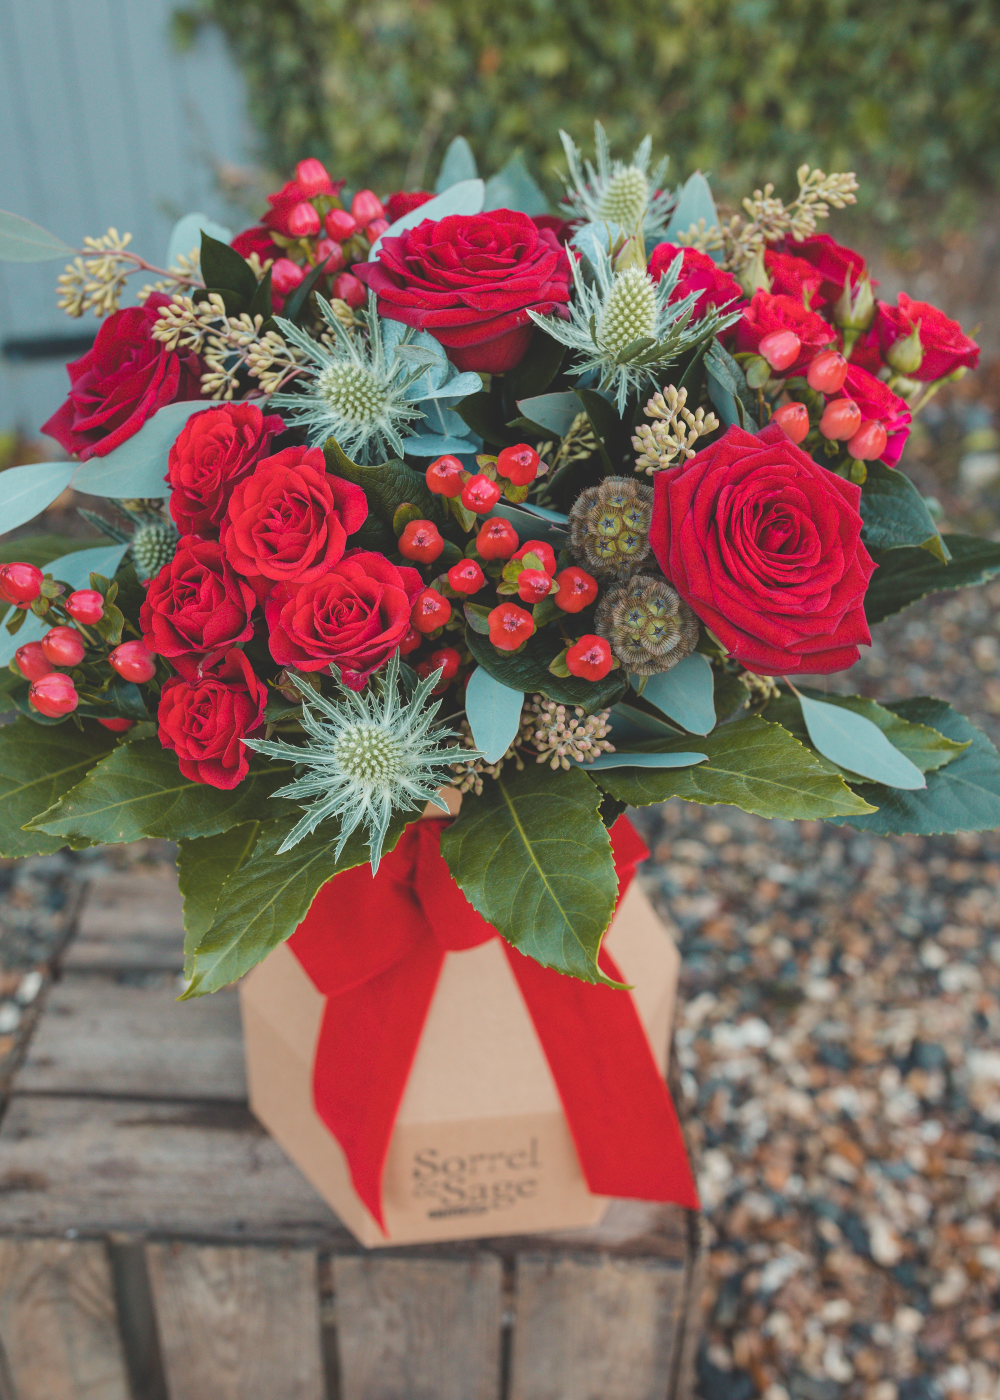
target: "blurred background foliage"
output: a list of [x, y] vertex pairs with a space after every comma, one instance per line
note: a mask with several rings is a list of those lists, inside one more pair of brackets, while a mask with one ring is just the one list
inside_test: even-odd
[[972, 194], [994, 192], [1000, 184], [1000, 5], [997, 0], [569, 0], [512, 0], [489, 6], [455, 0], [197, 0], [176, 14], [176, 35], [183, 44], [205, 22], [221, 25], [246, 73], [265, 160], [284, 172], [307, 153], [324, 159], [336, 173], [379, 190], [432, 186], [441, 155], [454, 134], [466, 134], [486, 174], [497, 169], [518, 149], [554, 196], [562, 160], [556, 131], [561, 125], [588, 148], [595, 115], [605, 122], [617, 154], [627, 154], [648, 129], [658, 150], [672, 152], [671, 180], [678, 181], [696, 167], [712, 172], [721, 191], [742, 192], [769, 179], [786, 188], [802, 160], [831, 169], [856, 168], [865, 178], [870, 211], [886, 223], [897, 217], [899, 200], [923, 199], [936, 219], [956, 215]]

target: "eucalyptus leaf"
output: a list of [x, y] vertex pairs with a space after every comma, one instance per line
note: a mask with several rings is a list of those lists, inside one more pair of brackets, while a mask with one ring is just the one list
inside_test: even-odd
[[190, 978], [193, 968], [193, 952], [214, 922], [223, 884], [250, 859], [264, 822], [252, 821], [213, 836], [178, 842], [177, 862], [179, 890], [183, 898], [184, 946], [185, 975]]
[[517, 507], [505, 501], [500, 501], [489, 513], [487, 518], [498, 515], [510, 521], [515, 527], [521, 540], [534, 539], [552, 544], [556, 552], [568, 543], [568, 537], [564, 527], [568, 522], [568, 518], [560, 513], [532, 505], [526, 502]]
[[549, 212], [549, 200], [531, 175], [519, 153], [515, 153], [500, 170], [487, 181], [483, 205], [483, 210], [509, 209], [535, 217]]
[[0, 727], [0, 856], [12, 858], [50, 853], [67, 844], [64, 838], [22, 829], [27, 823], [51, 806], [78, 783], [95, 764], [115, 748], [118, 738], [94, 722], [85, 722], [82, 732], [72, 725], [43, 726], [23, 717]]
[[715, 726], [714, 683], [711, 665], [707, 658], [698, 652], [692, 652], [668, 671], [648, 676], [642, 692], [642, 697], [689, 732], [704, 735], [709, 733]]
[[74, 251], [69, 245], [46, 230], [15, 213], [0, 210], [0, 262], [13, 262], [24, 263], [48, 261], [73, 255]]
[[435, 193], [440, 194], [462, 181], [469, 181], [477, 179], [478, 171], [475, 156], [466, 138], [461, 135], [456, 135], [447, 148], [435, 186]]
[[0, 474], [0, 533], [6, 533], [31, 520], [55, 501], [70, 484], [79, 462], [41, 462], [9, 468]]
[[739, 365], [717, 341], [712, 342], [705, 354], [703, 361], [707, 376], [707, 386], [710, 398], [722, 422], [727, 426], [738, 426], [752, 432], [757, 430], [757, 424], [752, 412], [753, 400]]
[[946, 565], [922, 548], [898, 548], [872, 552], [878, 566], [871, 580], [865, 598], [865, 613], [870, 624], [874, 624], [932, 593], [983, 584], [1000, 574], [1000, 543], [961, 534], [949, 534], [945, 537], [952, 559]]
[[[703, 219], [706, 229], [718, 226], [719, 221], [713, 196], [707, 179], [700, 171], [696, 171], [688, 179], [683, 187], [664, 235], [664, 241], [677, 244], [679, 234], [686, 234]], [[717, 262], [721, 262], [723, 255], [722, 250], [713, 250], [709, 255]]]
[[517, 407], [524, 416], [539, 427], [560, 439], [568, 433], [573, 422], [581, 411], [581, 404], [577, 394], [572, 391], [563, 391], [517, 400]]
[[[91, 571], [111, 578], [116, 572], [127, 547], [124, 543], [75, 551], [63, 555], [46, 566], [46, 571], [51, 573], [60, 581], [68, 585], [71, 590], [89, 588]], [[28, 611], [24, 624], [13, 637], [0, 626], [0, 666], [6, 666], [18, 648], [26, 642], [40, 640], [48, 629], [41, 618]]]
[[468, 438], [460, 438], [452, 436], [431, 434], [415, 434], [403, 439], [404, 452], [409, 456], [433, 458], [446, 454], [457, 455], [467, 455], [476, 452], [476, 444]]
[[582, 765], [584, 771], [603, 770], [614, 768], [653, 768], [653, 769], [686, 767], [708, 761], [708, 755], [698, 752], [636, 752], [618, 751], [614, 753], [603, 753]]
[[370, 250], [368, 260], [376, 261], [383, 238], [399, 236], [403, 232], [416, 226], [428, 219], [438, 221], [452, 215], [473, 215], [481, 212], [485, 193], [485, 183], [480, 179], [466, 179], [458, 182], [431, 200], [404, 215], [375, 240]]
[[475, 745], [491, 764], [499, 761], [517, 736], [524, 699], [523, 692], [512, 689], [498, 681], [480, 666], [469, 677], [465, 697], [466, 712]]
[[912, 790], [926, 788], [926, 780], [921, 770], [892, 744], [881, 729], [864, 716], [842, 707], [815, 700], [801, 693], [799, 701], [811, 742], [818, 751], [835, 763], [851, 772], [892, 787]]
[[176, 266], [180, 257], [188, 257], [193, 251], [200, 254], [203, 231], [221, 243], [228, 244], [232, 237], [231, 231], [200, 212], [187, 214], [177, 221], [172, 229], [168, 245], [165, 267]]
[[199, 399], [166, 405], [144, 424], [142, 428], [113, 451], [102, 457], [93, 457], [79, 467], [73, 482], [75, 489], [96, 496], [119, 499], [140, 498], [165, 498], [171, 492], [165, 481], [170, 449], [191, 415], [219, 406], [219, 402]]

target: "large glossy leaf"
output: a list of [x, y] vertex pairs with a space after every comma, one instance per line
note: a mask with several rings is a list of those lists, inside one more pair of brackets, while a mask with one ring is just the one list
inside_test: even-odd
[[179, 842], [177, 860], [179, 890], [183, 897], [185, 975], [191, 977], [194, 950], [212, 925], [215, 919], [222, 887], [227, 878], [245, 865], [252, 854], [264, 823], [252, 821], [213, 836]]
[[812, 744], [821, 754], [848, 771], [895, 788], [922, 789], [927, 786], [922, 770], [893, 745], [881, 728], [863, 715], [846, 708], [810, 698], [803, 694], [799, 698], [802, 714]]
[[874, 624], [932, 593], [983, 584], [1000, 574], [1000, 543], [971, 536], [948, 534], [945, 539], [953, 559], [946, 565], [921, 548], [896, 548], [884, 551], [872, 551], [878, 566], [871, 580], [865, 599], [865, 612], [870, 624]]
[[612, 672], [602, 680], [593, 682], [572, 676], [564, 678], [554, 676], [548, 669], [549, 663], [557, 653], [559, 642], [534, 634], [519, 652], [503, 652], [493, 646], [488, 636], [476, 633], [470, 626], [466, 628], [466, 642], [476, 661], [501, 684], [528, 694], [539, 692], [560, 703], [581, 706], [589, 713], [608, 707], [620, 699], [626, 687], [623, 671]]
[[229, 244], [232, 232], [198, 211], [180, 218], [172, 229], [168, 245], [166, 267], [174, 266], [181, 256], [188, 257], [194, 250], [200, 253], [203, 231], [223, 243]]
[[162, 408], [134, 435], [104, 457], [93, 457], [79, 467], [73, 483], [76, 489], [91, 495], [113, 498], [165, 498], [170, 492], [164, 478], [167, 471], [169, 451], [188, 419], [194, 414], [218, 406], [217, 402], [200, 399], [170, 404]]
[[[782, 727], [752, 715], [717, 728], [712, 734], [698, 740], [698, 749], [708, 755], [708, 761], [697, 766], [676, 770], [633, 772], [618, 770], [597, 776], [596, 781], [614, 797], [640, 807], [676, 796], [708, 805], [729, 804], [768, 818], [811, 819], [860, 813], [867, 807], [836, 773], [831, 773], [807, 748]], [[690, 738], [680, 736], [673, 742], [656, 741], [640, 747], [663, 752], [691, 749]]]
[[447, 148], [435, 186], [435, 193], [440, 194], [462, 181], [475, 180], [478, 175], [477, 163], [473, 152], [465, 136], [456, 135]]
[[459, 817], [442, 833], [441, 850], [456, 881], [474, 908], [520, 951], [548, 966], [591, 982], [606, 981], [597, 964], [600, 941], [610, 921], [618, 892], [609, 836], [599, 815], [600, 791], [580, 769], [553, 772], [532, 763], [520, 773], [505, 767], [498, 779], [485, 783], [482, 797], [465, 796]]
[[8, 532], [31, 520], [53, 502], [69, 485], [79, 464], [75, 462], [43, 462], [10, 468], [0, 474], [0, 534]]
[[[864, 696], [827, 694], [817, 690], [801, 687], [801, 692], [812, 699], [853, 712], [879, 728], [892, 745], [924, 774], [940, 768], [952, 761], [969, 746], [964, 742], [956, 742], [924, 723], [914, 723], [875, 701]], [[768, 703], [764, 716], [767, 720], [779, 723], [803, 742], [809, 743], [809, 735], [799, 701], [792, 694], [784, 694], [779, 698]], [[849, 781], [857, 781], [852, 770], [831, 763], [831, 770], [842, 771]]]
[[418, 507], [424, 517], [440, 524], [445, 519], [439, 498], [428, 490], [424, 474], [395, 459], [376, 465], [358, 465], [346, 456], [335, 439], [329, 438], [324, 449], [329, 471], [363, 487], [371, 510], [382, 523], [390, 524], [400, 505], [408, 503]]
[[375, 240], [369, 252], [369, 261], [374, 261], [377, 257], [383, 238], [396, 236], [428, 219], [437, 221], [452, 215], [472, 215], [481, 212], [485, 193], [485, 183], [480, 179], [465, 179], [456, 183], [433, 199], [404, 215]]
[[[699, 170], [689, 177], [680, 194], [664, 236], [664, 241], [676, 243], [678, 234], [687, 234], [693, 225], [698, 225], [703, 219], [706, 229], [718, 225], [718, 215], [708, 180]], [[715, 250], [710, 255], [717, 262], [721, 261], [723, 254], [721, 250]]]
[[31, 262], [48, 261], [72, 255], [74, 250], [69, 245], [43, 228], [16, 214], [6, 211], [0, 211], [0, 262]]
[[257, 278], [244, 258], [225, 241], [221, 240], [202, 229], [200, 252], [200, 264], [202, 276], [208, 289], [229, 290], [236, 291], [247, 303], [255, 296], [258, 285]]
[[25, 824], [50, 807], [82, 779], [90, 768], [114, 748], [117, 737], [95, 723], [85, 723], [82, 732], [72, 725], [42, 726], [24, 717], [0, 728], [0, 857], [17, 857], [50, 853], [67, 844], [63, 838], [21, 829]]
[[[65, 553], [46, 570], [73, 589], [90, 587], [90, 573], [95, 572], [109, 578], [113, 577], [128, 546], [121, 544], [110, 545]], [[0, 666], [6, 666], [19, 646], [29, 641], [40, 640], [47, 628], [39, 617], [29, 612], [24, 623], [17, 633], [11, 636], [4, 627], [0, 627]]]
[[536, 327], [529, 349], [517, 366], [505, 375], [508, 390], [515, 401], [523, 397], [542, 394], [559, 371], [566, 352], [564, 346]]
[[693, 652], [668, 671], [648, 677], [641, 696], [689, 732], [703, 735], [709, 733], [716, 723], [714, 699], [714, 681], [710, 661], [700, 653]]
[[867, 476], [862, 490], [860, 512], [864, 522], [863, 537], [865, 544], [871, 549], [890, 549], [907, 546], [934, 547], [930, 551], [944, 563], [945, 556], [936, 525], [922, 496], [907, 476], [899, 469], [886, 467], [882, 462], [869, 462], [867, 466]]
[[496, 680], [483, 667], [477, 667], [468, 680], [465, 697], [466, 713], [476, 747], [483, 753], [488, 762], [495, 763], [503, 756], [517, 735], [524, 699], [523, 692], [512, 689]]

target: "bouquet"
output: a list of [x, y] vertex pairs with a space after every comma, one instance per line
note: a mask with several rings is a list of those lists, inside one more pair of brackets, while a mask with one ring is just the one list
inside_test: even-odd
[[[190, 997], [235, 980], [293, 932], [332, 876], [388, 854], [428, 802], [453, 815], [439, 848], [466, 901], [514, 947], [546, 966], [591, 982], [608, 982], [598, 957], [618, 891], [609, 830], [625, 809], [679, 797], [774, 817], [830, 820], [881, 833], [946, 832], [1000, 825], [1000, 757], [987, 739], [944, 702], [925, 695], [890, 704], [823, 689], [816, 679], [852, 667], [874, 624], [936, 590], [976, 585], [1000, 573], [1000, 544], [939, 530], [930, 504], [898, 466], [913, 417], [941, 386], [977, 366], [978, 346], [936, 308], [905, 296], [882, 302], [861, 255], [818, 230], [822, 218], [855, 202], [855, 177], [802, 167], [789, 205], [768, 186], [722, 218], [702, 174], [673, 189], [645, 140], [629, 162], [612, 158], [599, 125], [593, 162], [563, 133], [565, 193], [557, 213], [517, 159], [485, 182], [461, 137], [450, 147], [435, 191], [349, 192], [315, 159], [302, 160], [258, 224], [234, 236], [196, 214], [178, 223], [163, 268], [148, 263], [113, 229], [76, 249], [13, 214], [0, 214], [0, 256], [27, 261], [74, 256], [58, 283], [63, 308], [102, 319], [92, 350], [68, 366], [70, 393], [45, 426], [66, 460], [11, 468], [0, 477], [4, 530], [28, 523], [70, 485], [108, 504], [88, 517], [105, 543], [26, 535], [3, 548], [3, 690], [18, 719], [0, 729], [3, 854], [15, 856], [151, 836], [178, 842]], [[145, 274], [137, 305], [118, 306], [133, 275]]]

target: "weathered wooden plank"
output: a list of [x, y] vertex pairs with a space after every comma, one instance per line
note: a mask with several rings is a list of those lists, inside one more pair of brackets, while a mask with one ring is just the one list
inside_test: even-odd
[[333, 1260], [336, 1330], [340, 1369], [340, 1400], [496, 1400], [499, 1390], [502, 1301], [502, 1266], [497, 1256], [481, 1253], [462, 1259], [337, 1257]]
[[707, 1252], [704, 1247], [702, 1217], [693, 1214], [689, 1220], [690, 1238], [690, 1261], [686, 1289], [687, 1295], [682, 1325], [678, 1342], [678, 1351], [672, 1400], [686, 1400], [694, 1394], [697, 1356], [702, 1335], [703, 1295], [707, 1280]]
[[138, 969], [180, 971], [183, 963], [182, 903], [174, 871], [166, 866], [150, 872], [99, 875], [91, 882], [80, 917], [77, 936], [67, 950], [62, 962], [64, 969], [106, 971]]
[[679, 1320], [683, 1317], [686, 1303], [686, 1271], [660, 1260], [615, 1258], [607, 1256], [561, 1256], [532, 1253], [519, 1256], [516, 1263], [516, 1289], [510, 1400], [653, 1400], [664, 1400], [674, 1374]]
[[129, 1388], [115, 1313], [110, 1269], [104, 1247], [96, 1242], [4, 1239], [0, 1241], [0, 1334], [17, 1400], [129, 1400]]
[[147, 1261], [158, 1321], [162, 1353], [170, 1400], [290, 1400], [323, 1400], [324, 1386], [321, 1369], [319, 1303], [316, 1257], [312, 1251], [200, 1246], [175, 1243], [147, 1246]]
[[212, 996], [178, 1004], [180, 985], [172, 974], [155, 974], [141, 985], [118, 983], [108, 975], [70, 975], [50, 989], [45, 1011], [16, 1078], [17, 1092], [137, 1096], [154, 1098], [246, 1101], [246, 1085], [236, 990], [227, 989]]

